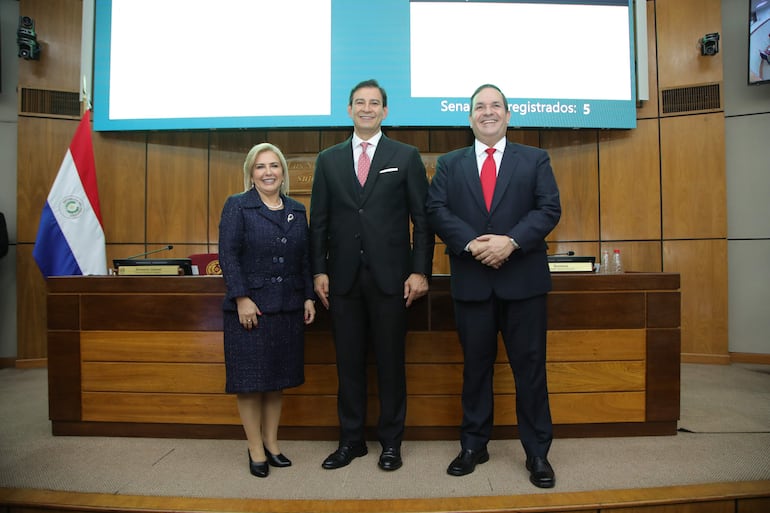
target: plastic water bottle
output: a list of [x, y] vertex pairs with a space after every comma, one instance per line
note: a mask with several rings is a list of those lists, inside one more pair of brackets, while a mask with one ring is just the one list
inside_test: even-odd
[[623, 267], [621, 257], [621, 253], [619, 249], [615, 249], [613, 253], [612, 270], [613, 273], [623, 273]]
[[607, 274], [611, 272], [610, 265], [610, 258], [608, 249], [603, 249], [601, 256], [601, 259], [599, 269], [599, 273], [603, 274]]

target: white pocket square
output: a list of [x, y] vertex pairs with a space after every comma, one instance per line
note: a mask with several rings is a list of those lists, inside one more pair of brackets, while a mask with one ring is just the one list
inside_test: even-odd
[[397, 172], [399, 168], [395, 167], [391, 167], [393, 168], [386, 168], [379, 171], [379, 174], [381, 174], [393, 172]]

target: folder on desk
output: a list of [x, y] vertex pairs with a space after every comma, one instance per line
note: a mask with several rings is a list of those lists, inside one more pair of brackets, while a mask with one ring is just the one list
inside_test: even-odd
[[594, 270], [595, 257], [591, 256], [548, 256], [549, 271], [554, 272], [593, 272]]
[[113, 263], [116, 274], [120, 275], [135, 276], [165, 276], [192, 275], [192, 267], [190, 258], [169, 258], [165, 259], [114, 259]]

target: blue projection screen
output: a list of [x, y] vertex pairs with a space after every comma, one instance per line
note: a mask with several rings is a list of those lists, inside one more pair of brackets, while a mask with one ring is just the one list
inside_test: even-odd
[[94, 128], [99, 131], [185, 129], [350, 127], [347, 106], [350, 89], [360, 81], [375, 77], [387, 91], [389, 112], [384, 125], [396, 127], [468, 127], [469, 96], [479, 84], [496, 83], [508, 97], [512, 127], [559, 128], [635, 128], [636, 122], [632, 0], [488, 1], [330, 0], [100, 0], [96, 2], [94, 54]]

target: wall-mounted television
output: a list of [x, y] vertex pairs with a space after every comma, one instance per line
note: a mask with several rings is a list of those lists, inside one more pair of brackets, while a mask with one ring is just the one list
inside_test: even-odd
[[636, 127], [636, 98], [634, 68], [633, 0], [442, 0], [98, 0], [95, 13], [93, 114], [95, 130], [127, 130], [344, 127], [352, 125], [346, 110], [350, 88], [363, 79], [376, 78], [388, 93], [389, 114], [383, 124], [394, 127], [468, 127], [469, 96], [480, 83], [495, 83], [508, 96], [512, 127], [603, 128], [627, 129]]
[[748, 84], [770, 83], [770, 0], [750, 0], [748, 27]]

